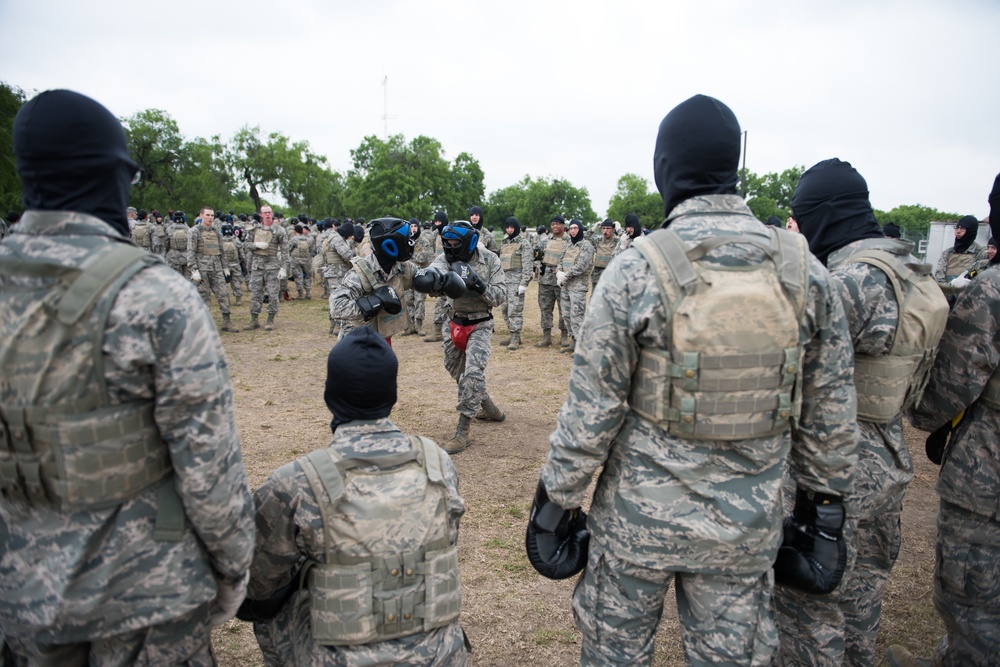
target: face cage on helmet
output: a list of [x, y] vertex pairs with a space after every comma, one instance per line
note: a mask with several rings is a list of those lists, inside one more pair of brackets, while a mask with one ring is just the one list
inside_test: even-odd
[[384, 257], [397, 262], [406, 261], [411, 258], [413, 253], [414, 241], [409, 235], [409, 222], [395, 225], [389, 232], [378, 237], [371, 237], [373, 250]]
[[[453, 225], [447, 225], [442, 231], [442, 238], [445, 242], [443, 245], [445, 257], [451, 262], [468, 262], [471, 258], [474, 251], [478, 243], [479, 235], [475, 230]], [[461, 243], [457, 247], [449, 245], [446, 241], [458, 239]]]

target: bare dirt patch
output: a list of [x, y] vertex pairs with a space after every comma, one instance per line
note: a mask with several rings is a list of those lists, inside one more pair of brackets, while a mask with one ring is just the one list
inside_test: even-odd
[[[574, 582], [551, 582], [535, 574], [525, 558], [523, 544], [526, 517], [559, 408], [566, 396], [570, 359], [555, 346], [544, 350], [532, 347], [540, 338], [537, 287], [533, 282], [526, 298], [524, 348], [513, 352], [498, 344], [508, 334], [501, 318], [497, 316], [493, 352], [487, 371], [487, 384], [494, 401], [508, 414], [504, 423], [475, 422], [472, 429], [473, 447], [454, 457], [467, 510], [461, 529], [460, 546], [463, 599], [462, 622], [474, 646], [472, 666], [578, 665], [580, 639], [573, 623], [569, 600]], [[313, 300], [282, 303], [274, 330], [222, 334], [234, 383], [238, 426], [251, 486], [255, 488], [277, 467], [330, 442], [329, 415], [322, 398], [326, 373], [326, 355], [336, 339], [328, 334], [326, 303], [316, 288]], [[917, 470], [903, 506], [903, 547], [885, 593], [880, 646], [902, 642], [918, 653], [929, 654], [943, 629], [931, 602], [937, 498], [933, 490], [937, 469], [923, 455], [924, 434], [907, 427], [906, 436]], [[395, 336], [392, 344], [400, 360], [398, 402], [391, 418], [405, 432], [418, 433], [442, 442], [454, 434], [456, 386], [443, 367], [441, 343], [426, 343], [418, 336]], [[263, 665], [250, 625], [234, 620], [212, 633], [221, 666]], [[669, 598], [657, 640], [655, 665], [683, 665], [675, 604]], [[234, 310], [234, 321], [243, 325], [248, 318], [246, 307]], [[428, 317], [434, 301], [428, 300]]]

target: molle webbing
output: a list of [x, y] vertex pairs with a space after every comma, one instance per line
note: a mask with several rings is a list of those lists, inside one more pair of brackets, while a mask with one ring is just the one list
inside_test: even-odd
[[388, 338], [407, 329], [408, 322], [408, 313], [405, 302], [403, 287], [405, 283], [404, 274], [411, 273], [411, 264], [403, 263], [404, 272], [391, 276], [387, 282], [382, 282], [376, 275], [364, 257], [355, 257], [350, 261], [358, 276], [365, 294], [370, 294], [380, 287], [387, 286], [394, 288], [402, 306], [400, 312], [395, 314], [388, 313], [384, 309], [378, 312], [372, 325], [383, 337]]
[[613, 256], [618, 241], [614, 237], [610, 240], [602, 240], [595, 244], [595, 253], [593, 266], [596, 268], [606, 268]]
[[219, 233], [213, 228], [207, 228], [202, 227], [199, 231], [198, 237], [198, 246], [195, 250], [197, 255], [216, 256], [220, 256], [221, 252], [219, 237]]
[[567, 237], [565, 236], [558, 238], [555, 237], [549, 238], [546, 244], [542, 261], [544, 265], [551, 267], [556, 267], [560, 265], [562, 261], [563, 255], [566, 251], [569, 244]]
[[345, 268], [349, 265], [338, 252], [335, 247], [335, 242], [332, 236], [330, 236], [323, 242], [323, 251], [326, 264]]
[[188, 227], [181, 225], [177, 225], [170, 236], [171, 242], [171, 249], [183, 252], [187, 250], [188, 234]]
[[268, 247], [264, 249], [260, 249], [253, 245], [252, 248], [252, 253], [259, 256], [276, 256], [278, 253], [278, 244], [274, 242], [275, 233], [270, 229], [260, 225], [254, 232], [253, 243], [262, 242], [268, 243]]
[[502, 267], [505, 271], [512, 270], [522, 270], [522, 265], [521, 249], [522, 247], [521, 242], [510, 241], [501, 245], [500, 258]]
[[561, 261], [561, 270], [565, 272], [571, 270], [576, 263], [582, 252], [582, 248], [581, 243], [578, 242], [569, 246], [563, 254]]

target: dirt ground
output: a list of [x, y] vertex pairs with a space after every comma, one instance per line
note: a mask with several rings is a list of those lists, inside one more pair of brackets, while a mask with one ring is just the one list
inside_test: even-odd
[[[502, 424], [475, 422], [472, 432], [474, 446], [454, 457], [467, 510], [459, 531], [463, 604], [462, 623], [475, 649], [469, 664], [480, 666], [541, 665], [573, 665], [579, 662], [580, 637], [574, 626], [570, 604], [573, 581], [553, 582], [538, 576], [526, 561], [523, 545], [526, 518], [559, 408], [566, 397], [570, 358], [555, 347], [541, 350], [532, 346], [540, 337], [537, 287], [533, 281], [526, 297], [524, 347], [512, 353], [498, 343], [508, 333], [499, 316], [492, 355], [486, 374], [490, 394], [508, 416]], [[326, 356], [336, 338], [329, 336], [325, 301], [316, 287], [314, 299], [282, 303], [274, 330], [222, 334], [235, 390], [238, 427], [251, 486], [256, 488], [275, 468], [330, 442], [329, 415], [322, 398], [326, 372]], [[931, 600], [937, 499], [933, 487], [938, 469], [923, 456], [924, 434], [908, 428], [907, 441], [916, 463], [916, 476], [907, 493], [903, 516], [903, 547], [885, 592], [879, 647], [902, 642], [918, 653], [929, 654], [943, 630]], [[441, 344], [426, 343], [418, 336], [395, 336], [392, 343], [400, 360], [398, 402], [390, 418], [405, 432], [421, 434], [442, 442], [454, 433], [456, 386], [443, 367]], [[234, 620], [214, 632], [213, 641], [221, 666], [263, 665], [249, 624]], [[677, 610], [670, 595], [656, 643], [656, 665], [683, 665]], [[234, 321], [241, 325], [248, 320], [247, 296], [242, 307], [234, 309]], [[428, 299], [428, 319], [434, 303]]]

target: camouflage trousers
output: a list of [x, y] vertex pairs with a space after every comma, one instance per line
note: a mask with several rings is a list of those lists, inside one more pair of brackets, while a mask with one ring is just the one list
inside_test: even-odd
[[443, 295], [435, 298], [434, 318], [433, 319], [436, 329], [444, 330], [443, 337], [448, 338], [447, 325], [447, 321], [450, 317], [451, 307], [449, 299]]
[[655, 634], [662, 616], [665, 596], [672, 580], [674, 582], [686, 664], [691, 666], [728, 665], [770, 665], [777, 646], [777, 635], [770, 609], [773, 571], [749, 575], [714, 575], [646, 569], [615, 558], [611, 550], [591, 539], [587, 566], [574, 591], [572, 603], [576, 624], [582, 635], [581, 665], [650, 665], [653, 659]]
[[485, 369], [491, 354], [493, 329], [493, 319], [477, 324], [468, 338], [465, 352], [454, 345], [450, 336], [450, 328], [446, 323], [444, 335], [444, 367], [458, 384], [458, 400], [456, 408], [459, 413], [474, 418], [482, 403], [488, 396], [485, 379]]
[[[332, 297], [332, 296], [340, 286], [342, 280], [345, 273], [342, 269], [336, 268], [338, 269], [328, 269], [324, 270], [324, 279], [328, 296]], [[327, 316], [332, 326], [335, 321], [331, 314]]]
[[525, 298], [524, 294], [518, 294], [518, 289], [522, 282], [522, 275], [521, 271], [513, 271], [505, 272], [506, 284], [506, 298], [505, 302], [501, 307], [503, 314], [504, 320], [508, 329], [512, 333], [520, 333], [523, 328], [523, 314]]
[[591, 278], [591, 286], [592, 290], [595, 289], [599, 281], [601, 275], [606, 267], [596, 267], [596, 266], [592, 269]]
[[232, 295], [237, 299], [241, 299], [243, 294], [245, 278], [242, 273], [242, 269], [239, 262], [229, 263], [228, 267], [230, 271], [231, 279], [229, 285], [232, 291]]
[[876, 662], [876, 641], [879, 629], [884, 586], [899, 553], [901, 542], [900, 525], [902, 502], [901, 495], [893, 507], [868, 519], [848, 519], [845, 525], [845, 535], [849, 535], [847, 568], [840, 585], [830, 595], [811, 595], [780, 586], [775, 588], [774, 599], [780, 642], [777, 666], [841, 666], [869, 667]]
[[254, 624], [254, 631], [267, 667], [357, 667], [379, 665], [402, 665], [418, 667], [465, 667], [468, 662], [463, 630], [458, 622], [423, 633], [365, 645], [334, 647], [319, 646], [313, 641], [308, 593], [301, 591], [292, 598], [270, 622]]
[[289, 274], [293, 279], [297, 291], [304, 292], [306, 296], [311, 296], [312, 282], [312, 268], [310, 260], [294, 258], [290, 260], [290, 270]]
[[162, 624], [107, 638], [93, 638], [85, 642], [65, 644], [49, 644], [37, 641], [34, 637], [4, 637], [6, 648], [0, 656], [0, 666], [19, 667], [23, 665], [35, 667], [128, 667], [135, 665], [183, 665], [189, 667], [212, 667], [217, 664], [211, 648], [208, 603], [185, 615]]
[[220, 312], [225, 315], [230, 314], [229, 286], [226, 282], [221, 261], [216, 257], [214, 258], [197, 258], [196, 263], [201, 279], [197, 286], [199, 293], [207, 305], [211, 306], [211, 297], [213, 293], [220, 307]]
[[268, 307], [268, 315], [277, 314], [280, 300], [279, 279], [278, 281], [279, 265], [274, 261], [270, 261], [259, 256], [253, 256], [250, 280], [250, 315], [256, 315], [261, 312], [265, 290], [269, 296]]
[[425, 312], [425, 306], [427, 297], [426, 293], [420, 292], [416, 290], [405, 290], [405, 304], [412, 320], [424, 320]]
[[587, 306], [588, 282], [586, 277], [579, 277], [569, 281], [561, 288], [560, 299], [561, 313], [568, 313], [569, 332], [575, 339], [579, 339], [581, 329]]
[[944, 667], [1000, 665], [1000, 521], [996, 513], [991, 517], [972, 512], [942, 500], [939, 510], [935, 565], [934, 604], [944, 623], [946, 633], [937, 650]]
[[556, 285], [548, 285], [539, 283], [538, 302], [540, 309], [541, 328], [544, 330], [549, 330], [553, 328], [553, 315], [555, 307], [558, 305], [559, 309], [559, 330], [566, 335], [569, 331], [569, 311], [568, 307], [564, 310], [560, 298], [560, 288]]
[[166, 261], [169, 266], [189, 280], [191, 276], [191, 272], [188, 266], [187, 257], [186, 253], [180, 251], [170, 250], [166, 254]]

